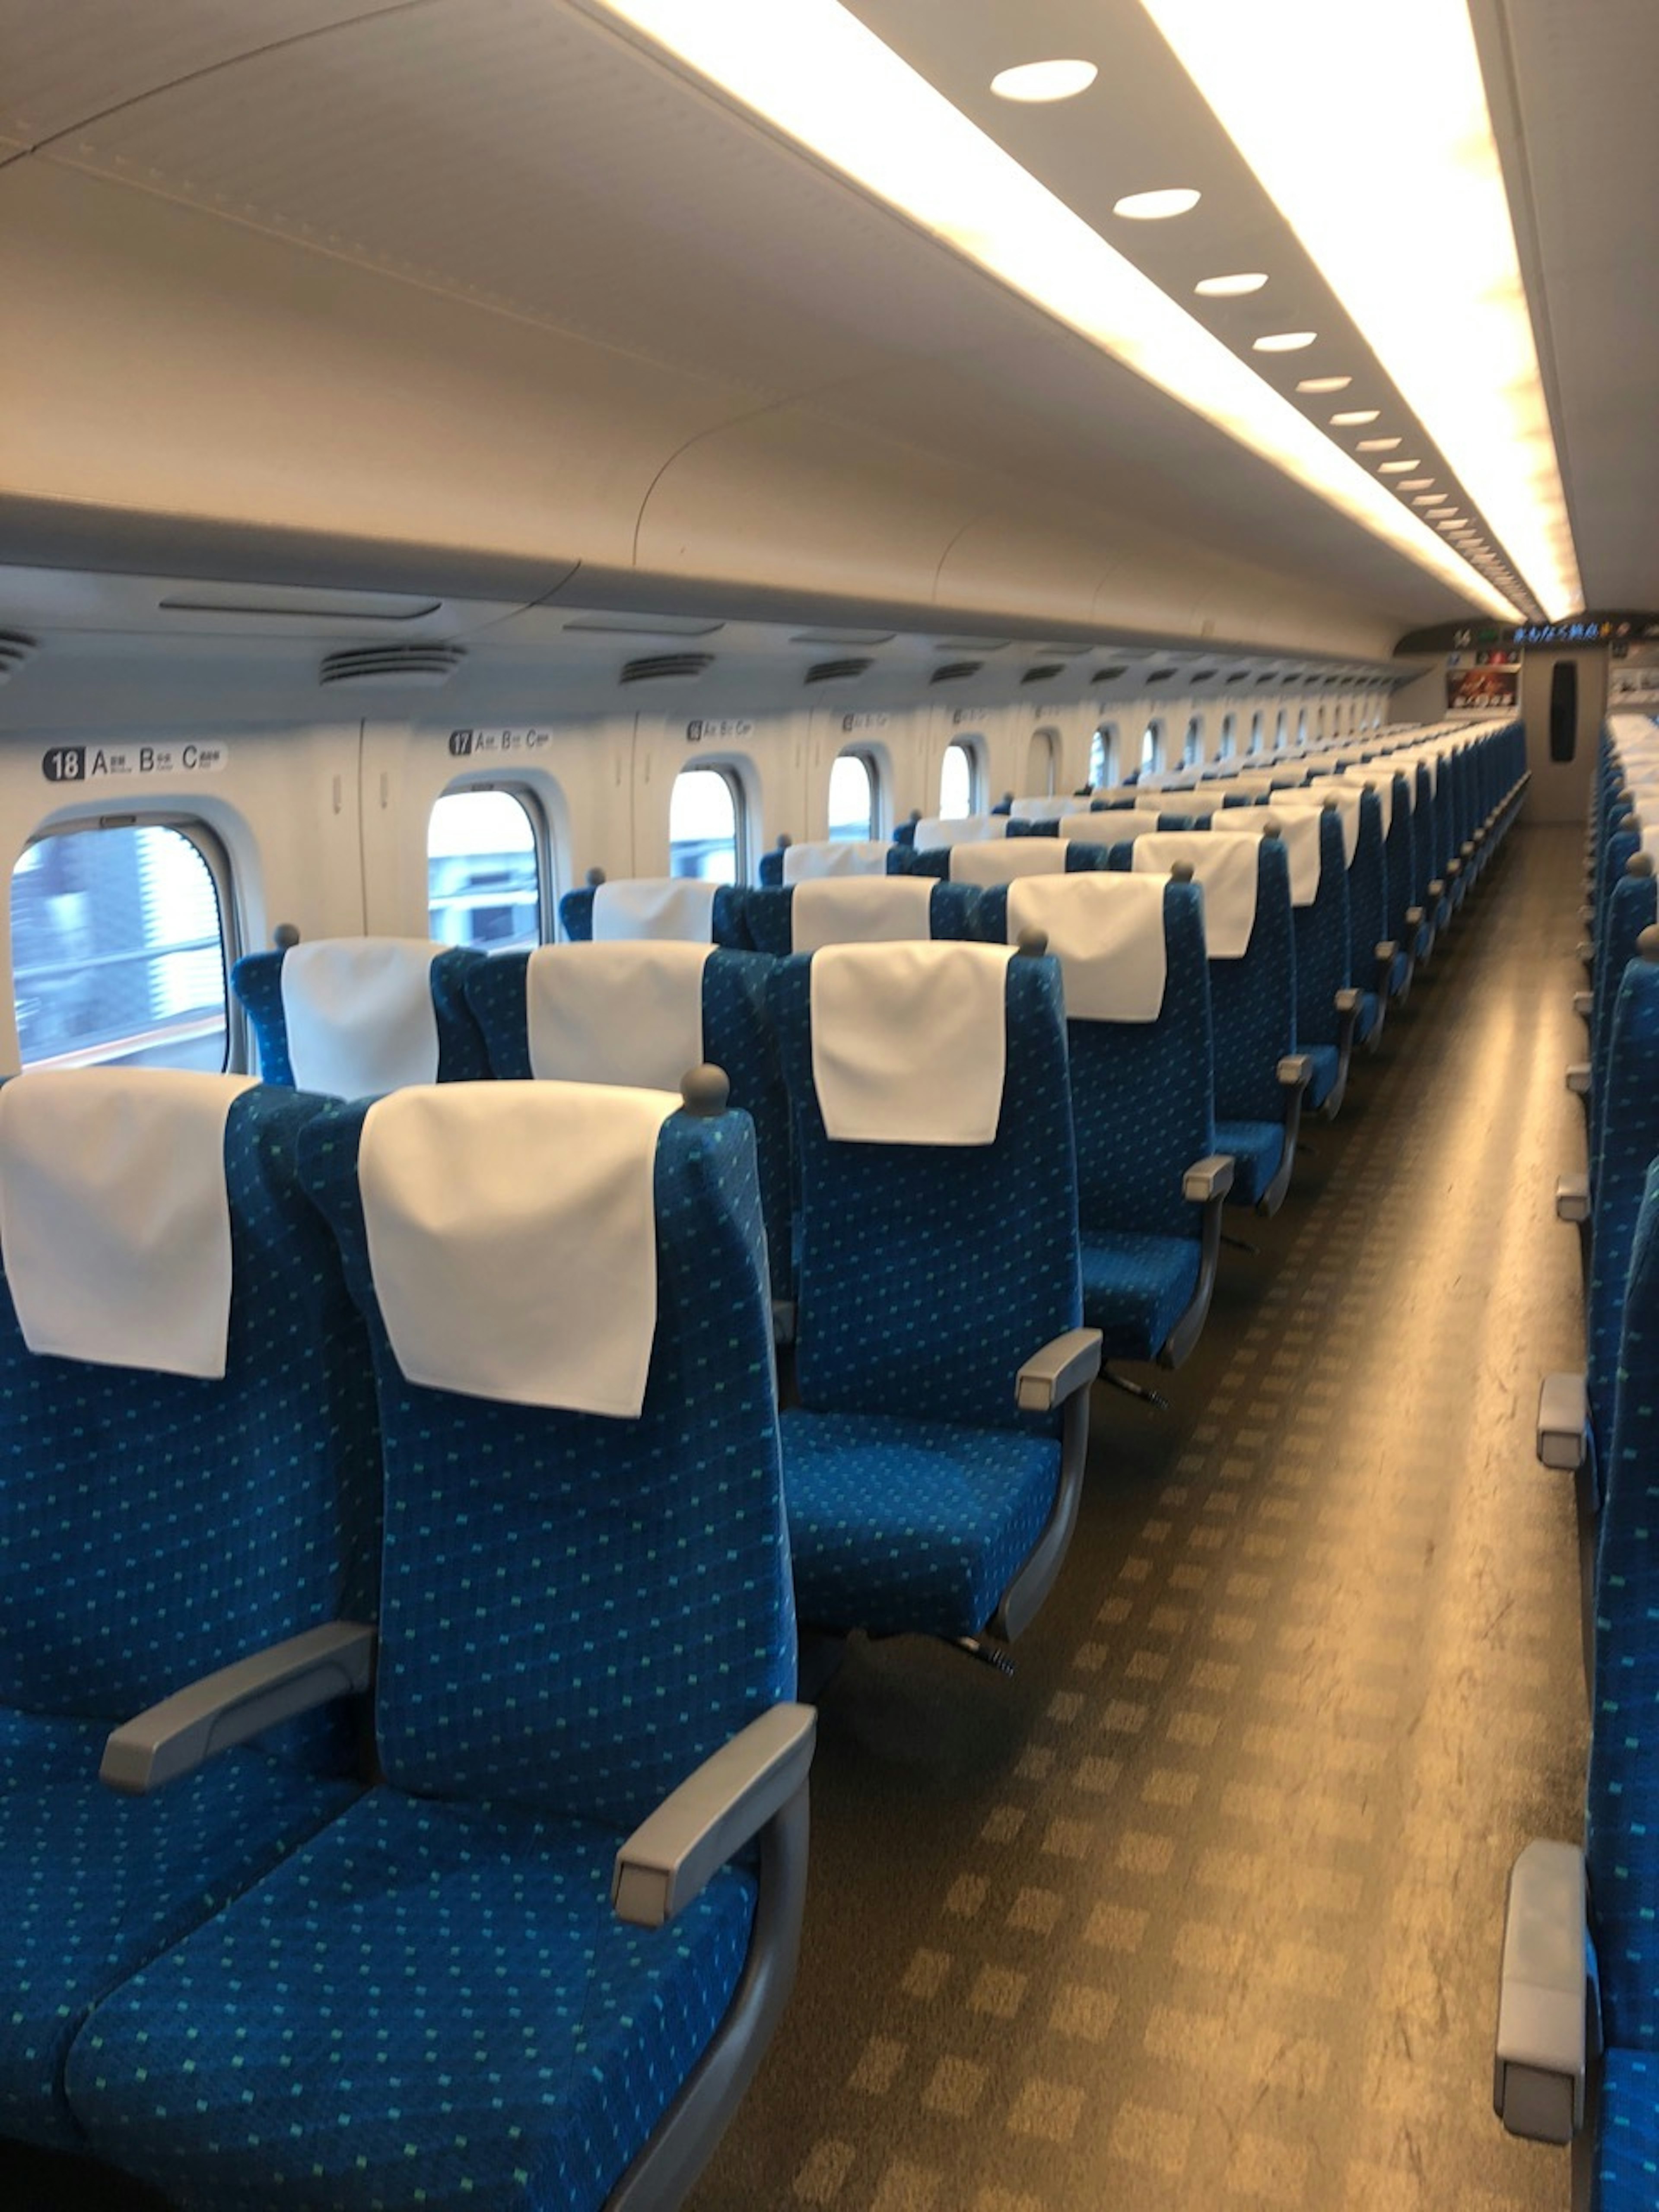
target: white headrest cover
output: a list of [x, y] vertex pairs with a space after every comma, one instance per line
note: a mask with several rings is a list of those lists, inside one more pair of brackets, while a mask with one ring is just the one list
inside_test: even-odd
[[1271, 790], [1273, 780], [1273, 774], [1264, 771], [1243, 771], [1230, 780], [1232, 788], [1238, 792], [1255, 795], [1267, 793]]
[[964, 842], [981, 842], [1006, 836], [1008, 817], [999, 815], [984, 814], [957, 817], [922, 817], [915, 825], [914, 848], [918, 851], [938, 849]]
[[438, 1075], [439, 1039], [430, 982], [431, 962], [444, 948], [426, 940], [385, 938], [321, 939], [293, 946], [283, 958], [280, 978], [289, 1060], [297, 1089], [347, 1099], [379, 1095], [410, 1084], [434, 1083]]
[[791, 906], [792, 947], [797, 952], [813, 951], [824, 945], [928, 939], [931, 934], [930, 912], [933, 878], [884, 875], [879, 878], [833, 878], [809, 880], [794, 887]]
[[1208, 787], [1182, 793], [1158, 811], [1170, 814], [1178, 814], [1192, 817], [1206, 817], [1223, 810], [1226, 803], [1229, 787], [1211, 783]]
[[254, 1079], [173, 1071], [94, 1068], [25, 1073], [0, 1089], [0, 1247], [20, 1328], [29, 1350], [88, 1362], [202, 1378], [224, 1377], [232, 1284], [231, 1225], [224, 1166], [224, 1134], [230, 1106]]
[[1007, 935], [1013, 944], [1025, 927], [1041, 928], [1048, 934], [1048, 950], [1060, 961], [1068, 1018], [1143, 1024], [1158, 1020], [1166, 984], [1167, 958], [1164, 920], [1164, 878], [1104, 872], [1028, 879], [1012, 885], [1007, 899]]
[[1659, 826], [1652, 829], [1644, 829], [1641, 833], [1640, 849], [1654, 859], [1656, 866], [1659, 867]]
[[884, 875], [890, 846], [883, 841], [856, 840], [831, 840], [793, 844], [783, 849], [781, 879], [786, 886], [812, 878], [853, 875]]
[[359, 1170], [371, 1273], [393, 1353], [410, 1382], [490, 1400], [629, 1419], [642, 1410], [656, 1316], [654, 1167], [659, 1129], [681, 1102], [674, 1094], [601, 1085], [499, 1082], [410, 1088], [375, 1102], [363, 1120]]
[[1116, 808], [1065, 817], [1058, 826], [1060, 840], [1110, 844], [1128, 842], [1157, 826], [1158, 811]]
[[625, 879], [598, 887], [592, 908], [593, 941], [618, 941], [634, 939], [673, 940], [707, 944], [713, 941], [713, 908], [719, 884], [691, 878]]
[[837, 1141], [959, 1146], [989, 1145], [997, 1134], [1006, 1061], [1006, 973], [1010, 952], [1004, 948], [959, 942], [833, 946], [815, 953], [810, 974], [813, 1079], [827, 1134]]
[[1256, 915], [1258, 871], [1257, 854], [1261, 836], [1258, 828], [1255, 835], [1216, 836], [1213, 831], [1164, 832], [1139, 841], [1134, 848], [1133, 868], [1137, 874], [1167, 875], [1178, 860], [1188, 860], [1203, 890], [1206, 952], [1211, 958], [1240, 958], [1248, 950]]
[[626, 942], [542, 946], [530, 955], [526, 969], [526, 1014], [530, 1066], [536, 1079], [594, 1083], [677, 1093], [686, 1072], [703, 1061], [702, 975], [713, 948], [692, 944]]
[[1277, 797], [1267, 809], [1229, 810], [1212, 822], [1212, 834], [1261, 836], [1263, 821], [1273, 819], [1285, 848], [1292, 906], [1304, 908], [1315, 902], [1321, 881], [1321, 860], [1318, 811], [1305, 805], [1287, 805], [1282, 811]]
[[1066, 865], [1066, 845], [1059, 836], [1027, 836], [1006, 839], [994, 843], [963, 845], [951, 849], [949, 866], [949, 880], [981, 887], [1001, 885], [1026, 876], [1064, 873]]
[[1012, 806], [1012, 818], [1036, 822], [1057, 821], [1072, 813], [1088, 811], [1089, 800], [1069, 795], [1037, 797], [1015, 799]]
[[1282, 820], [1296, 811], [1322, 811], [1328, 801], [1334, 801], [1341, 826], [1345, 867], [1351, 867], [1357, 850], [1364, 786], [1344, 779], [1328, 779], [1313, 790], [1278, 794], [1273, 799], [1271, 811]]

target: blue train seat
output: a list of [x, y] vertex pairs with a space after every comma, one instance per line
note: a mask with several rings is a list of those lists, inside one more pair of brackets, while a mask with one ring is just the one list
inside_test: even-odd
[[743, 893], [739, 888], [691, 878], [626, 878], [607, 883], [600, 871], [593, 870], [586, 886], [564, 893], [558, 903], [560, 927], [568, 941], [677, 940], [746, 948], [748, 941], [742, 921]]
[[379, 1463], [368, 1350], [329, 1234], [299, 1188], [295, 1147], [323, 1102], [229, 1078], [148, 1070], [26, 1073], [0, 1090], [0, 1226], [7, 1284], [0, 1306], [0, 1916], [7, 1966], [0, 2028], [0, 2135], [64, 2151], [87, 2147], [64, 2089], [64, 2062], [82, 2023], [126, 1978], [264, 1875], [356, 1796], [355, 1746], [345, 1729], [281, 1735], [240, 1746], [157, 1797], [118, 1796], [98, 1779], [107, 1736], [137, 1710], [270, 1644], [371, 1609], [378, 1539]]
[[893, 848], [884, 840], [838, 839], [798, 842], [781, 836], [775, 848], [761, 855], [757, 868], [757, 880], [763, 887], [772, 888], [822, 875], [882, 874], [888, 870], [888, 857]]
[[796, 1406], [783, 1414], [784, 1464], [798, 1611], [804, 1625], [829, 1632], [927, 1633], [987, 1651], [983, 1638], [1017, 1636], [1048, 1593], [1070, 1539], [1086, 1453], [1089, 1382], [1099, 1367], [1099, 1336], [1081, 1328], [1077, 1194], [1060, 972], [1056, 963], [975, 944], [832, 946], [779, 964], [768, 992], [792, 1101], [803, 1200]]
[[890, 942], [906, 939], [982, 938], [988, 926], [981, 914], [980, 895], [972, 889], [933, 879], [919, 871], [884, 876], [818, 879], [774, 889], [762, 887], [742, 893], [745, 939], [756, 950], [779, 957], [811, 950], [825, 943]]
[[478, 1079], [489, 1072], [483, 1044], [464, 1001], [465, 976], [487, 957], [470, 948], [444, 948], [421, 939], [362, 938], [301, 941], [240, 959], [233, 969], [230, 982], [254, 1030], [264, 1081], [323, 1096], [349, 1097], [377, 1096], [407, 1084]]
[[328, 1113], [302, 1149], [307, 1186], [337, 1235], [370, 1334], [384, 1434], [386, 1559], [374, 1715], [382, 1781], [269, 1879], [124, 1985], [82, 2033], [69, 2066], [71, 2103], [99, 2150], [185, 2208], [551, 2206], [679, 2203], [742, 2093], [788, 1992], [803, 1899], [811, 1712], [793, 1705], [795, 1646], [752, 1130], [713, 1070], [698, 1072], [690, 1112], [658, 1093], [555, 1083], [434, 1087]]

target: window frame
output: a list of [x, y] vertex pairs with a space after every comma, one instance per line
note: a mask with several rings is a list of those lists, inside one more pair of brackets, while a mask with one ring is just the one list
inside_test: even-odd
[[1165, 733], [1164, 720], [1159, 716], [1151, 716], [1144, 725], [1139, 773], [1144, 775], [1163, 773], [1165, 766]]
[[1205, 760], [1205, 717], [1200, 712], [1191, 712], [1188, 716], [1182, 742], [1181, 767], [1203, 766]]
[[[939, 760], [938, 793], [941, 820], [974, 817], [987, 811], [988, 766], [987, 750], [983, 735], [978, 732], [961, 732], [951, 737]], [[944, 817], [942, 811], [944, 797], [943, 781], [945, 762], [952, 750], [960, 750], [969, 764], [969, 803], [966, 817]]]
[[534, 787], [511, 778], [463, 776], [451, 780], [434, 796], [427, 815], [428, 925], [430, 930], [430, 839], [432, 817], [441, 799], [478, 793], [496, 793], [516, 799], [531, 826], [537, 877], [537, 945], [555, 941], [557, 931], [557, 903], [560, 894], [556, 851], [546, 808]]
[[672, 819], [673, 792], [682, 776], [705, 773], [717, 775], [725, 782], [731, 797], [733, 821], [734, 885], [740, 886], [751, 883], [754, 859], [749, 787], [741, 765], [726, 757], [684, 760], [678, 769], [669, 788], [668, 821], [668, 873], [673, 875]]
[[[878, 841], [887, 836], [885, 781], [879, 757], [867, 745], [857, 743], [840, 747], [830, 763], [830, 780], [836, 764], [843, 759], [854, 759], [864, 767], [870, 791], [867, 840]], [[826, 813], [825, 819], [826, 837], [833, 841], [834, 832], [829, 812], [829, 781], [825, 788]]]
[[1229, 710], [1222, 715], [1218, 736], [1217, 758], [1218, 762], [1231, 760], [1236, 755], [1237, 716], [1236, 711]]
[[[1098, 723], [1091, 734], [1086, 779], [1091, 790], [1113, 788], [1118, 778], [1120, 737], [1117, 723], [1113, 720]], [[1102, 774], [1097, 783], [1093, 774], [1095, 746], [1099, 744]]]
[[230, 983], [232, 969], [247, 950], [234, 871], [225, 840], [201, 815], [163, 808], [143, 808], [109, 812], [91, 810], [60, 817], [34, 829], [26, 836], [13, 860], [8, 887], [8, 936], [15, 1036], [20, 1071], [25, 1066], [16, 1014], [17, 993], [15, 950], [11, 942], [9, 899], [16, 869], [25, 853], [50, 840], [75, 835], [131, 829], [163, 828], [180, 835], [203, 861], [213, 886], [219, 917], [226, 1039], [222, 1073], [235, 1074], [251, 1073], [252, 1060], [248, 1026], [245, 1012]]
[[1044, 788], [1021, 796], [1051, 798], [1060, 794], [1061, 787], [1062, 738], [1060, 730], [1050, 724], [1039, 724], [1030, 731], [1027, 744], [1027, 781], [1032, 752], [1040, 740], [1046, 765], [1042, 780]]

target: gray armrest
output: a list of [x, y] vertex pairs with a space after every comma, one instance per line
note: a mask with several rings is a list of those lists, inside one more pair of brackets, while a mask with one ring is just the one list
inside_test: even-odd
[[1584, 1462], [1589, 1417], [1586, 1378], [1583, 1373], [1556, 1373], [1545, 1376], [1540, 1389], [1536, 1428], [1536, 1456], [1542, 1466], [1564, 1471], [1577, 1471]]
[[1093, 1382], [1100, 1370], [1103, 1339], [1099, 1329], [1079, 1328], [1064, 1333], [1043, 1346], [1021, 1366], [1016, 1379], [1016, 1404], [1020, 1412], [1048, 1412]]
[[1588, 1097], [1590, 1089], [1591, 1070], [1589, 1063], [1576, 1063], [1570, 1066], [1565, 1072], [1565, 1086], [1569, 1092], [1577, 1097]]
[[1384, 940], [1377, 943], [1374, 949], [1374, 956], [1379, 966], [1385, 969], [1390, 969], [1399, 950], [1395, 940]]
[[1335, 1010], [1340, 1017], [1346, 1018], [1358, 1013], [1362, 995], [1358, 988], [1345, 988], [1338, 990], [1334, 996]]
[[1573, 1013], [1579, 1018], [1587, 1021], [1591, 1018], [1594, 1005], [1594, 994], [1589, 991], [1581, 991], [1572, 994], [1571, 1006]]
[[1277, 1064], [1276, 1077], [1282, 1087], [1298, 1091], [1305, 1087], [1312, 1079], [1313, 1065], [1311, 1059], [1304, 1054], [1290, 1054], [1281, 1058]]
[[1589, 940], [1582, 940], [1577, 949], [1577, 954], [1582, 963], [1587, 969], [1593, 969], [1595, 959], [1595, 945]]
[[1446, 887], [1445, 878], [1437, 878], [1431, 880], [1427, 888], [1427, 895], [1431, 901], [1437, 902], [1444, 896]]
[[205, 1677], [125, 1723], [106, 1739], [99, 1779], [119, 1794], [147, 1795], [200, 1766], [215, 1755], [306, 1711], [368, 1689], [373, 1673], [375, 1631], [360, 1624], [337, 1621], [307, 1632]]
[[1206, 1203], [1224, 1197], [1231, 1189], [1236, 1171], [1236, 1162], [1231, 1155], [1211, 1155], [1195, 1163], [1185, 1170], [1182, 1179], [1182, 1194], [1184, 1199], [1195, 1203]]
[[1583, 1855], [1577, 1846], [1536, 1840], [1523, 1849], [1511, 1871], [1507, 1900], [1493, 2076], [1493, 2106], [1507, 2132], [1553, 2143], [1567, 2143], [1583, 2123], [1589, 1990], [1587, 1962], [1586, 1880]]
[[1421, 927], [1425, 919], [1425, 910], [1421, 906], [1413, 905], [1407, 909], [1404, 918], [1408, 928], [1414, 930]]
[[611, 1901], [618, 1917], [631, 1924], [653, 1929], [667, 1923], [701, 1892], [713, 1874], [779, 1813], [805, 1784], [814, 1747], [817, 1716], [811, 1706], [782, 1703], [768, 1710], [704, 1761], [657, 1807], [619, 1848], [612, 1868]]
[[1558, 1220], [1581, 1225], [1589, 1219], [1590, 1208], [1588, 1175], [1579, 1174], [1558, 1178], [1555, 1194], [1555, 1211]]

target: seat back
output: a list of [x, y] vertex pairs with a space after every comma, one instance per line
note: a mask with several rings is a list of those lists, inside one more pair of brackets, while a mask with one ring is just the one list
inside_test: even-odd
[[1314, 896], [1292, 908], [1297, 979], [1296, 1033], [1299, 1045], [1338, 1045], [1341, 1024], [1336, 995], [1352, 985], [1349, 882], [1345, 854], [1344, 823], [1336, 800], [1322, 805], [1318, 812], [1319, 875]]
[[881, 874], [887, 872], [890, 845], [881, 840], [833, 839], [813, 842], [781, 842], [779, 847], [762, 855], [757, 871], [759, 884], [772, 888], [819, 876]]
[[425, 940], [367, 938], [318, 940], [243, 957], [232, 969], [231, 984], [254, 1030], [264, 1081], [324, 1096], [375, 1096], [405, 1083], [477, 1079], [488, 1072], [483, 1042], [465, 1003], [465, 978], [488, 957], [471, 948], [443, 948]]
[[[753, 1129], [736, 1110], [702, 1120], [649, 1093], [572, 1085], [502, 1083], [416, 1092], [322, 1116], [303, 1146], [306, 1184], [335, 1232], [371, 1338], [383, 1429], [387, 1534], [376, 1720], [381, 1764], [392, 1785], [426, 1796], [516, 1802], [627, 1828], [713, 1750], [794, 1686], [794, 1632]], [[611, 1299], [647, 1330], [641, 1409], [632, 1415], [568, 1409], [570, 1349], [593, 1330], [607, 1343]], [[594, 1151], [623, 1133], [605, 1177], [654, 1255], [647, 1268], [623, 1235], [597, 1244], [591, 1220]], [[471, 1376], [496, 1328], [534, 1358], [548, 1348], [562, 1371], [529, 1384], [503, 1365]], [[452, 1342], [445, 1316], [465, 1308], [470, 1330]], [[404, 1366], [444, 1373], [441, 1383], [409, 1380]]]
[[1642, 931], [1659, 919], [1659, 878], [1655, 878], [1653, 860], [1644, 854], [1632, 854], [1620, 879], [1606, 893], [1601, 946], [1592, 975], [1592, 1007], [1589, 1037], [1591, 1066], [1589, 1161], [1593, 1183], [1606, 1101], [1606, 1079], [1613, 1013], [1620, 987]]
[[617, 884], [592, 883], [563, 894], [557, 907], [563, 936], [571, 942], [636, 938], [716, 944], [742, 949], [749, 945], [742, 919], [744, 893], [739, 886], [703, 884], [691, 878], [620, 879]]
[[[891, 875], [821, 885], [753, 888], [743, 895], [745, 939], [757, 951], [782, 957], [824, 942], [896, 941], [902, 939], [984, 939], [988, 927], [975, 890], [933, 879], [927, 896], [908, 877], [932, 874], [919, 865], [913, 869], [902, 867]], [[804, 888], [806, 892], [798, 924], [797, 902]], [[796, 942], [802, 930], [810, 941], [804, 947]]]
[[1657, 2029], [1653, 1994], [1659, 1986], [1659, 1768], [1652, 1756], [1651, 1718], [1659, 1693], [1659, 1647], [1651, 1629], [1659, 1605], [1659, 1556], [1653, 1540], [1656, 1470], [1659, 1468], [1659, 1162], [1644, 1174], [1621, 1304], [1623, 1317], [1617, 1409], [1606, 1462], [1596, 1570], [1593, 1711], [1586, 1819], [1586, 1855], [1595, 1919], [1603, 2033], [1608, 2046], [1650, 2049]]
[[[693, 1066], [712, 1061], [729, 1078], [731, 1106], [748, 1114], [754, 1125], [773, 1296], [792, 1297], [790, 1166], [787, 1103], [764, 1000], [769, 961], [761, 954], [687, 945], [623, 944], [546, 945], [527, 954], [500, 954], [475, 970], [467, 978], [468, 1005], [486, 1044], [489, 1073], [500, 1080], [556, 1079], [675, 1088]], [[557, 1035], [543, 1053], [534, 1050], [532, 1000], [538, 1000]]]
[[[1020, 1416], [1014, 1408], [1014, 1375], [1031, 1352], [1081, 1320], [1077, 1194], [1060, 977], [1057, 962], [966, 945], [837, 948], [781, 963], [768, 988], [792, 1106], [803, 1198], [797, 1372], [801, 1404], [811, 1411], [904, 1413], [922, 1419], [1058, 1433], [1059, 1416]], [[855, 1141], [828, 1134], [815, 1063], [815, 968], [837, 963], [849, 988], [874, 994], [881, 969], [892, 963], [938, 994], [956, 993], [964, 965], [1003, 960], [1002, 1037], [991, 1022], [969, 1041], [973, 1051], [1006, 1052], [993, 1141], [963, 1144]], [[894, 1063], [913, 1076], [936, 1066], [930, 1038], [920, 1030], [893, 1041]]]
[[1592, 1428], [1604, 1448], [1612, 1429], [1624, 1288], [1637, 1217], [1649, 1164], [1659, 1152], [1659, 939], [1648, 935], [1623, 975], [1615, 1001], [1602, 1088], [1605, 1095], [1594, 1168], [1595, 1207], [1586, 1316], [1586, 1376]]
[[[1218, 1119], [1285, 1122], [1291, 1095], [1277, 1078], [1279, 1061], [1296, 1050], [1297, 971], [1289, 867], [1285, 845], [1272, 828], [1253, 836], [1241, 830], [1221, 834], [1213, 824], [1208, 832], [1160, 836], [1138, 842], [1133, 852], [1136, 872], [1164, 873], [1182, 860], [1192, 866], [1201, 885], [1212, 866], [1206, 848], [1213, 844], [1255, 845], [1255, 903], [1247, 942], [1240, 950], [1233, 934], [1224, 939], [1229, 949], [1218, 953], [1216, 913], [1206, 910], [1206, 928], [1214, 1046], [1216, 1113]], [[1218, 891], [1212, 884], [1206, 904], [1213, 910]], [[1269, 811], [1261, 819], [1271, 826], [1275, 819]]]
[[[0, 1705], [37, 1713], [119, 1718], [251, 1652], [337, 1617], [372, 1618], [378, 1552], [378, 1451], [367, 1345], [328, 1234], [298, 1187], [295, 1148], [323, 1102], [238, 1079], [148, 1069], [26, 1073], [0, 1090], [0, 1221], [7, 1279], [0, 1304]], [[37, 1150], [43, 1125], [60, 1160], [42, 1181]], [[43, 1206], [52, 1262], [43, 1272], [39, 1221]]]

